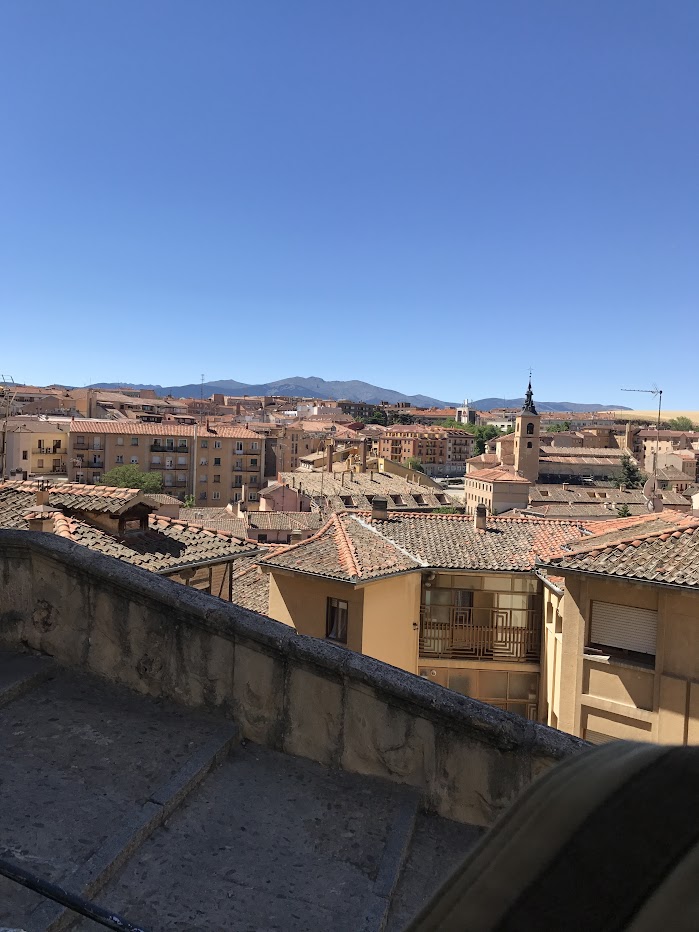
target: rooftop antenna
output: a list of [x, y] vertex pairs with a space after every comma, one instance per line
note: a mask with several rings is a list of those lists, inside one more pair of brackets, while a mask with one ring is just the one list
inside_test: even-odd
[[655, 385], [650, 389], [628, 389], [622, 388], [621, 390], [627, 392], [651, 394], [658, 397], [658, 409], [656, 427], [656, 444], [653, 463], [653, 472], [652, 477], [644, 486], [644, 494], [648, 500], [649, 504], [649, 510], [652, 510], [651, 505], [652, 499], [658, 488], [657, 479], [657, 470], [659, 451], [659, 435], [661, 419], [662, 390]]

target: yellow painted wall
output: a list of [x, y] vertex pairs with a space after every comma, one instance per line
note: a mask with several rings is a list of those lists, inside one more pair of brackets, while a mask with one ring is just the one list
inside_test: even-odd
[[348, 602], [348, 641], [346, 646], [358, 652], [362, 651], [362, 634], [363, 590], [347, 584], [300, 574], [286, 574], [279, 572], [270, 572], [269, 617], [296, 628], [299, 633], [321, 638], [326, 637], [327, 598], [338, 598]]
[[363, 653], [413, 673], [417, 673], [421, 580], [421, 574], [416, 572], [371, 583], [364, 587], [364, 614], [362, 646]]
[[[586, 729], [617, 738], [665, 743], [699, 743], [699, 593], [674, 591], [657, 586], [571, 574], [566, 578], [560, 661], [560, 679], [547, 684], [548, 707], [558, 709], [557, 724], [559, 728], [585, 738]], [[592, 602], [597, 600], [658, 611], [656, 661], [646, 666], [612, 656], [608, 659], [584, 656]], [[556, 647], [547, 627], [545, 667], [548, 677], [557, 660]]]

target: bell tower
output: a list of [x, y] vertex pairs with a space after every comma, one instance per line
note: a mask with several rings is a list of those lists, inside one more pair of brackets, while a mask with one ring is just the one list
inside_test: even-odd
[[534, 405], [533, 396], [530, 379], [522, 409], [516, 420], [514, 446], [514, 466], [516, 471], [533, 483], [537, 482], [539, 470], [540, 436], [540, 417]]

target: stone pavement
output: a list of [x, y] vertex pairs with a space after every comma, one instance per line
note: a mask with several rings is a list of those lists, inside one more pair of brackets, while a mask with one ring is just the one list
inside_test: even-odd
[[[421, 812], [418, 792], [381, 779], [344, 772], [238, 740], [237, 728], [224, 718], [201, 713], [139, 695], [84, 674], [59, 668], [45, 658], [0, 652], [0, 745], [4, 750], [0, 772], [0, 856], [116, 912], [151, 932], [211, 932], [233, 930], [334, 930], [352, 932], [398, 932], [477, 840], [482, 830]], [[102, 929], [0, 876], [0, 925], [40, 932], [70, 927], [91, 932]]]

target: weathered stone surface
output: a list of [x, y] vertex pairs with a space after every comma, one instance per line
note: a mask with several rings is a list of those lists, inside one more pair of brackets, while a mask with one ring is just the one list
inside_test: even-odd
[[346, 769], [358, 772], [369, 773], [418, 786], [427, 786], [432, 783], [434, 771], [434, 726], [425, 719], [416, 717], [403, 709], [389, 705], [376, 695], [374, 691], [360, 684], [348, 684], [346, 692], [343, 757], [342, 764]]
[[309, 758], [328, 765], [340, 763], [343, 720], [343, 691], [342, 684], [299, 667], [290, 667], [289, 672], [284, 748], [288, 753]]
[[281, 661], [249, 646], [238, 643], [235, 650], [233, 694], [233, 710], [245, 738], [263, 744], [277, 744], [282, 721], [283, 697], [283, 669]]
[[365, 774], [375, 774], [422, 788], [427, 806], [452, 818], [486, 824], [538, 772], [586, 746], [579, 740], [507, 714], [378, 661], [300, 634], [287, 626], [49, 534], [0, 530], [0, 644], [12, 648], [31, 648], [50, 654], [59, 664], [84, 668], [150, 697], [172, 699], [187, 706], [221, 710], [235, 718], [244, 737]]

